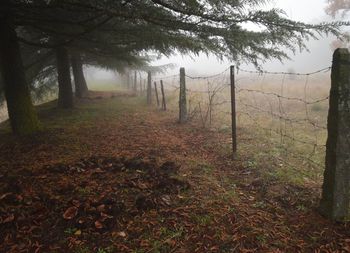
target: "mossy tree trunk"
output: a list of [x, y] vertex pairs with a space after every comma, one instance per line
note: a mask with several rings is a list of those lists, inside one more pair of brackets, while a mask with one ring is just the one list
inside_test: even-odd
[[58, 83], [59, 88], [58, 101], [58, 107], [61, 108], [66, 109], [73, 108], [74, 104], [73, 99], [73, 95], [71, 78], [70, 71], [70, 64], [69, 59], [68, 52], [66, 48], [62, 46], [60, 46], [56, 48], [56, 59], [57, 63]]
[[71, 61], [74, 79], [75, 87], [75, 96], [79, 98], [80, 98], [87, 94], [88, 92], [88, 87], [84, 76], [83, 69], [83, 64], [81, 58], [82, 57], [78, 54], [76, 53], [71, 56]]
[[0, 67], [2, 74], [4, 85], [4, 91], [8, 109], [8, 113], [11, 126], [14, 133], [21, 135], [31, 134], [35, 132], [39, 129], [39, 122], [31, 99], [28, 85], [26, 79], [19, 45], [14, 25], [12, 23], [10, 17], [1, 17], [0, 20]]

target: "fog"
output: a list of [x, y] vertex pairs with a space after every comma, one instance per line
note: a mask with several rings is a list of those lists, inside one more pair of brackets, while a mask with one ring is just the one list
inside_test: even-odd
[[[285, 60], [282, 65], [280, 61], [272, 61], [262, 64], [263, 69], [271, 71], [285, 71], [290, 68], [292, 68], [298, 72], [307, 72], [317, 70], [331, 65], [332, 53], [330, 44], [335, 37], [320, 37], [319, 40], [311, 40], [306, 43], [309, 51], [298, 52], [294, 55], [289, 53], [291, 60]], [[325, 21], [332, 21], [325, 13], [324, 10], [326, 6], [326, 0], [310, 0], [306, 1], [296, 0], [276, 0], [266, 8], [278, 8], [283, 9], [288, 17], [294, 20], [312, 23], [317, 23]], [[221, 62], [214, 56], [199, 55], [198, 57], [194, 56], [186, 56], [176, 55], [169, 58], [164, 57], [154, 64], [164, 64], [170, 62], [175, 63], [180, 67], [185, 67], [189, 73], [207, 73], [209, 74], [219, 72], [235, 62], [233, 63], [226, 61]], [[253, 66], [244, 66], [248, 68], [253, 69]]]
[[[289, 54], [290, 60], [284, 60], [282, 63], [276, 60], [261, 63], [263, 69], [269, 71], [286, 71], [291, 68], [300, 73], [310, 72], [330, 66], [332, 59], [332, 50], [330, 45], [334, 38], [333, 36], [328, 37], [324, 36], [316, 40], [311, 40], [306, 42], [308, 49], [294, 54], [286, 50]], [[193, 55], [184, 55], [176, 54], [169, 57], [162, 57], [151, 64], [158, 65], [174, 63], [177, 67], [172, 70], [169, 70], [167, 74], [172, 74], [177, 73], [179, 67], [185, 67], [187, 72], [193, 75], [198, 74], [212, 74], [220, 72], [229, 66], [238, 64], [227, 60], [221, 61], [216, 56], [201, 54], [199, 56]], [[306, 1], [296, 0], [275, 0], [265, 7], [266, 9], [275, 8], [282, 9], [288, 17], [294, 20], [311, 23], [318, 23], [326, 21], [333, 21], [330, 17], [325, 14], [326, 0], [310, 0]], [[107, 71], [90, 68], [88, 72], [88, 78], [92, 80], [97, 79], [113, 79], [115, 74]], [[249, 69], [254, 69], [254, 66], [242, 64], [242, 67]]]

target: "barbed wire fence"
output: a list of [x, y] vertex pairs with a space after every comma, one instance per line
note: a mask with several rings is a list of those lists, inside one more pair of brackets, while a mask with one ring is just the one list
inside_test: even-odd
[[[186, 75], [186, 90], [188, 119], [195, 122], [203, 127], [227, 134], [227, 146], [231, 146], [232, 142], [229, 134], [234, 131], [238, 132], [236, 139], [239, 149], [256, 150], [259, 156], [263, 151], [266, 155], [265, 159], [275, 159], [278, 166], [287, 166], [305, 174], [305, 177], [310, 177], [314, 180], [319, 180], [322, 176], [324, 165], [325, 147], [327, 135], [327, 117], [328, 113], [330, 81], [329, 74], [331, 67], [324, 68], [307, 73], [246, 70], [240, 67], [236, 67], [232, 78], [229, 67], [218, 74], [207, 76]], [[176, 98], [180, 88], [180, 74], [163, 77], [157, 77], [156, 81], [163, 80], [168, 91]], [[237, 129], [231, 128], [232, 118], [231, 88], [232, 80], [234, 85], [236, 112], [234, 116], [237, 121]], [[173, 103], [172, 108], [177, 109], [178, 103]], [[258, 151], [256, 146], [261, 146]], [[175, 98], [173, 102], [179, 102]]]
[[275, 152], [268, 152], [278, 158], [281, 166], [286, 165], [295, 169], [300, 173], [304, 171], [305, 177], [311, 177], [316, 180], [320, 179], [324, 170], [324, 160], [326, 148], [327, 128], [327, 120], [329, 97], [330, 79], [325, 75], [332, 69], [328, 67], [308, 73], [253, 71], [237, 68], [238, 73], [254, 75], [260, 79], [260, 83], [250, 83], [239, 80], [236, 85], [238, 112], [239, 122], [243, 123], [250, 122], [251, 127], [255, 126], [255, 130], [263, 136], [265, 136], [264, 141], [270, 142]]

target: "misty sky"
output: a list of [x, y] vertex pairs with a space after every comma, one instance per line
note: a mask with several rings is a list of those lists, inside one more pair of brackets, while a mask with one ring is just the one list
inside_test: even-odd
[[[263, 69], [270, 71], [286, 71], [291, 68], [298, 72], [309, 72], [327, 67], [331, 65], [332, 53], [330, 46], [330, 44], [333, 38], [321, 38], [317, 41], [312, 40], [307, 43], [310, 52], [297, 53], [296, 55], [291, 54], [290, 56], [292, 60], [286, 60], [282, 65], [279, 61], [274, 61], [263, 64]], [[326, 6], [326, 0], [274, 0], [269, 6], [270, 8], [274, 7], [283, 9], [289, 17], [294, 20], [312, 23], [316, 23], [324, 21], [331, 21], [331, 18], [326, 15], [324, 10]], [[191, 56], [193, 57], [177, 55], [169, 58], [164, 57], [157, 61], [153, 62], [153, 65], [158, 65], [170, 63], [174, 63], [178, 66], [173, 70], [170, 71], [165, 75], [170, 74], [177, 73], [179, 67], [185, 67], [189, 74], [208, 75], [220, 72], [228, 67], [231, 63], [227, 61], [223, 62], [219, 62], [215, 56], [210, 56], [202, 55], [198, 57]], [[104, 71], [98, 71], [93, 74], [95, 78], [110, 78], [112, 74]], [[254, 69], [254, 66], [244, 66], [245, 68]]]
[[[283, 66], [280, 62], [270, 62], [263, 65], [263, 69], [274, 71], [284, 71], [291, 67], [292, 67], [299, 72], [306, 72], [315, 70], [330, 66], [331, 64], [332, 52], [330, 48], [330, 43], [333, 38], [320, 38], [320, 41], [310, 41], [307, 44], [311, 53], [305, 52], [289, 56], [293, 59], [290, 61], [285, 61]], [[331, 19], [326, 16], [324, 10], [326, 6], [326, 0], [276, 0], [269, 6], [283, 9], [285, 11], [289, 18], [299, 21], [315, 23]], [[201, 74], [210, 74], [215, 73], [227, 68], [230, 64], [230, 62], [219, 63], [214, 56], [208, 57], [204, 55], [203, 56], [191, 58], [192, 57], [176, 56], [167, 59], [165, 57], [158, 61], [154, 62], [155, 65], [170, 63], [176, 63], [180, 67], [185, 67], [189, 72]], [[249, 68], [254, 68], [251, 66], [246, 66]]]

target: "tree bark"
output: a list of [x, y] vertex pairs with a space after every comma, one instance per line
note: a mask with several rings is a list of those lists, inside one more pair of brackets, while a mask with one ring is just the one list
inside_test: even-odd
[[15, 134], [22, 135], [31, 134], [39, 130], [39, 122], [31, 99], [28, 85], [26, 80], [21, 53], [14, 25], [12, 23], [10, 17], [0, 17], [0, 32], [1, 36], [0, 41], [0, 71], [1, 69], [4, 85], [4, 91], [8, 109], [8, 113], [11, 126], [12, 129]]
[[68, 53], [66, 48], [65, 48], [61, 46], [56, 48], [56, 58], [57, 64], [58, 82], [59, 89], [58, 102], [58, 107], [61, 108], [66, 109], [73, 108], [74, 104], [73, 99], [73, 95], [71, 78], [70, 71], [70, 66]]
[[71, 58], [71, 61], [74, 79], [75, 87], [75, 96], [79, 98], [83, 97], [84, 96], [88, 93], [88, 87], [84, 76], [83, 69], [83, 64], [81, 58], [79, 54], [73, 54]]

